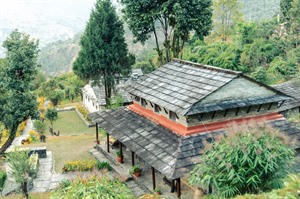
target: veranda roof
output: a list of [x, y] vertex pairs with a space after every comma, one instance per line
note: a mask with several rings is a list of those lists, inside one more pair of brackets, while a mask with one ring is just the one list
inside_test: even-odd
[[[176, 179], [180, 178], [192, 170], [197, 163], [200, 163], [202, 151], [206, 142], [212, 141], [214, 137], [226, 133], [226, 130], [220, 130], [187, 136], [180, 136], [166, 128], [149, 120], [146, 118], [124, 107], [119, 109], [101, 111], [92, 113], [88, 115], [90, 119], [99, 124], [99, 127], [104, 128], [106, 132], [116, 138], [128, 148], [150, 165], [169, 179]], [[270, 122], [272, 126], [278, 129], [287, 135], [297, 140], [297, 141], [293, 148], [300, 148], [300, 131], [294, 127], [284, 119], [281, 119]]]

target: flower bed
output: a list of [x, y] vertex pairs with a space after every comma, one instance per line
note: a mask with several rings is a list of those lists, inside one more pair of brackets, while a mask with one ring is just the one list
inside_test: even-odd
[[85, 160], [81, 161], [70, 161], [65, 164], [64, 163], [63, 172], [84, 171], [90, 171], [95, 168], [96, 168], [99, 170], [106, 169], [110, 171], [112, 168], [109, 164], [108, 162], [103, 162], [92, 160], [90, 161]]
[[90, 171], [96, 166], [97, 162], [98, 161], [93, 160], [89, 161], [85, 160], [82, 161], [70, 161], [65, 164], [64, 165], [62, 170], [64, 171], [62, 172], [82, 171]]

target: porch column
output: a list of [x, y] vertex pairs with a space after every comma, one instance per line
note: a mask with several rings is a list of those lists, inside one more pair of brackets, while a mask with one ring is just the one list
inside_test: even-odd
[[175, 180], [173, 178], [171, 181], [171, 193], [174, 193], [175, 189]]
[[135, 154], [132, 150], [131, 154], [132, 162], [132, 166], [136, 165], [135, 164], [134, 154], [135, 156]]
[[98, 130], [98, 123], [96, 123], [96, 143], [99, 144], [99, 138], [98, 133], [99, 135]]
[[155, 171], [154, 167], [151, 167], [152, 173], [152, 179], [153, 185], [153, 189], [154, 191], [156, 187], [155, 176]]
[[119, 140], [119, 146], [121, 158], [121, 165], [123, 162], [123, 155], [122, 144]]
[[109, 143], [109, 134], [107, 132], [107, 152], [109, 153], [110, 152]]
[[181, 186], [180, 179], [179, 177], [176, 181], [176, 185], [177, 197], [179, 198], [181, 195]]

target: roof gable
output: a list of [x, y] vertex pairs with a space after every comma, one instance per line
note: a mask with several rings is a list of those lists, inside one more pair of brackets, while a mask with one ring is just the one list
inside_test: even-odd
[[234, 79], [227, 84], [217, 90], [198, 102], [194, 104], [194, 106], [185, 114], [189, 115], [201, 112], [208, 112], [222, 110], [230, 108], [244, 107], [247, 106], [262, 104], [281, 101], [283, 100], [290, 99], [290, 98], [283, 94], [262, 84], [258, 83], [247, 77], [243, 75], [239, 77]]
[[197, 64], [190, 62], [185, 62], [178, 60], [173, 60], [149, 74], [141, 81], [140, 81], [129, 90], [130, 93], [146, 99], [163, 107], [167, 108], [172, 111], [182, 114], [186, 113], [192, 105], [237, 77], [237, 76], [242, 73], [204, 65]]

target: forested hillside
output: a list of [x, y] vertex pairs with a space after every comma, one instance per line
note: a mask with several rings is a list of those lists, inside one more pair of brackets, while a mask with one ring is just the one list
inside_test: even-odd
[[279, 3], [280, 5], [280, 0], [240, 0], [240, 1], [243, 5], [242, 11], [245, 17], [246, 21], [259, 21], [263, 19], [268, 19], [272, 17], [277, 15], [279, 12], [280, 8]]
[[[69, 39], [64, 41], [58, 41], [47, 45], [43, 48], [41, 50], [39, 58], [39, 62], [42, 66], [42, 70], [44, 71], [46, 75], [51, 76], [59, 74], [64, 72], [71, 71], [73, 61], [74, 61], [79, 50], [79, 45], [80, 32], [73, 39]], [[269, 0], [271, 1], [263, 0], [240, 0], [242, 12], [246, 21], [259, 21], [264, 20], [278, 14], [279, 12], [279, 4], [280, 0]], [[134, 43], [134, 39], [132, 34], [126, 25], [125, 28], [125, 36], [129, 49], [131, 53], [135, 54], [138, 61], [142, 61], [142, 63], [138, 63], [139, 67], [151, 67], [151, 64], [147, 63], [153, 53], [153, 49], [155, 46], [155, 42], [154, 38], [149, 39], [143, 46], [141, 43]]]

